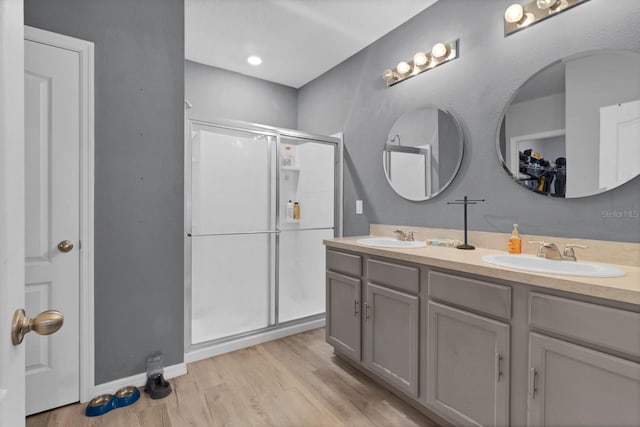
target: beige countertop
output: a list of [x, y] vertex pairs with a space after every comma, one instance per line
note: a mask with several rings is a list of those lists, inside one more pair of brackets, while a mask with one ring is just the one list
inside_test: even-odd
[[477, 248], [473, 250], [458, 250], [454, 248], [434, 246], [428, 246], [423, 248], [403, 249], [371, 247], [359, 244], [355, 241], [362, 238], [374, 236], [360, 236], [324, 240], [324, 244], [328, 247], [346, 250], [440, 268], [465, 272], [523, 284], [564, 291], [605, 299], [640, 305], [640, 268], [635, 266], [615, 265], [626, 273], [624, 277], [604, 278], [583, 277], [554, 275], [517, 270], [490, 264], [482, 260], [482, 255], [507, 252], [494, 249]]

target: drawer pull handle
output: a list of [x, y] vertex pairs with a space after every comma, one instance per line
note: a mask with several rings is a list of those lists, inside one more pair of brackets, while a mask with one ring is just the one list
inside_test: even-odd
[[537, 391], [536, 381], [537, 377], [537, 373], [535, 369], [534, 367], [530, 368], [529, 379], [529, 394], [531, 399], [534, 399]]
[[370, 305], [367, 303], [365, 303], [365, 319], [369, 319], [370, 317]]
[[354, 317], [357, 317], [359, 314], [359, 300], [356, 298], [354, 298]]
[[496, 357], [495, 361], [496, 367], [495, 365], [496, 379], [496, 383], [500, 381], [501, 376], [503, 375], [502, 368], [502, 363], [503, 357], [500, 353], [496, 352]]

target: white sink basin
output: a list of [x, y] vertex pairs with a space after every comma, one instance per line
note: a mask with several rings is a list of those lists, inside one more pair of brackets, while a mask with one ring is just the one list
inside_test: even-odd
[[625, 275], [624, 271], [618, 268], [612, 266], [578, 261], [554, 260], [528, 255], [491, 254], [482, 256], [483, 261], [493, 264], [514, 269], [542, 273], [564, 275], [588, 277], [621, 277]]
[[362, 245], [375, 247], [396, 248], [415, 248], [426, 247], [426, 243], [423, 241], [402, 241], [397, 239], [386, 237], [374, 237], [370, 238], [365, 238], [357, 240], [357, 243]]

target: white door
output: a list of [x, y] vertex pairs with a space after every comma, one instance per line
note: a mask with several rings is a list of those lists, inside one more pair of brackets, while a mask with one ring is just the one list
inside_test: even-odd
[[10, 336], [10, 326], [14, 310], [23, 308], [24, 300], [24, 166], [23, 81], [24, 77], [23, 60], [23, 8], [22, 1], [10, 0], [0, 0], [0, 426], [23, 426], [25, 413], [24, 382], [24, 345], [13, 346]]
[[600, 108], [600, 143], [599, 186], [602, 191], [614, 188], [632, 179], [640, 173], [640, 166], [638, 162], [640, 155], [640, 100]]
[[25, 40], [25, 213], [25, 270], [26, 314], [32, 316], [45, 310], [54, 309], [64, 313], [64, 327], [52, 337], [30, 334], [25, 337], [26, 349], [26, 413], [30, 414], [79, 401], [79, 236], [80, 204], [79, 189], [80, 135], [80, 61], [78, 52]]

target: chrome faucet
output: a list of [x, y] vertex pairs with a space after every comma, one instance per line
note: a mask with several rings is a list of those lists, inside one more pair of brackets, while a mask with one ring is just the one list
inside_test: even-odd
[[534, 243], [539, 244], [537, 255], [539, 257], [555, 260], [562, 260], [563, 258], [558, 247], [555, 243], [550, 243], [542, 241], [529, 241], [529, 243]]
[[572, 244], [569, 243], [565, 244], [562, 254], [558, 247], [555, 243], [550, 243], [542, 241], [529, 241], [529, 243], [534, 243], [539, 244], [537, 255], [539, 257], [555, 260], [562, 260], [577, 261], [573, 248], [587, 248], [587, 246]]
[[565, 259], [573, 261], [577, 261], [573, 247], [574, 248], [580, 248], [585, 249], [589, 247], [587, 246], [574, 244], [566, 243], [563, 250], [563, 255]]
[[406, 232], [400, 229], [396, 230], [394, 230], [394, 233], [398, 233], [399, 235], [399, 240], [404, 241], [413, 241], [415, 240], [414, 233], [413, 231], [406, 231]]

